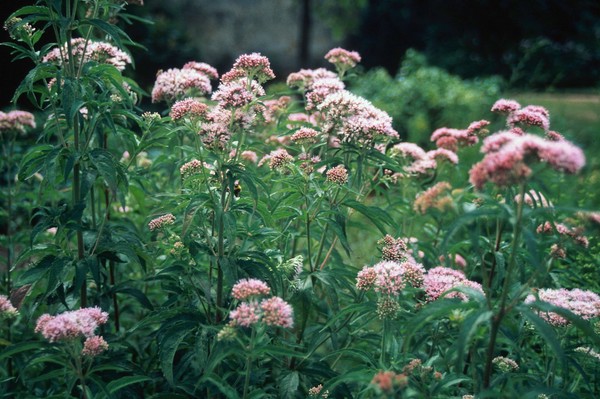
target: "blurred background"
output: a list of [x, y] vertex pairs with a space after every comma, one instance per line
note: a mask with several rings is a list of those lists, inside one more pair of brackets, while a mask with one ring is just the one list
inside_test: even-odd
[[[462, 128], [470, 121], [488, 117], [490, 105], [501, 96], [509, 96], [524, 102], [547, 106], [553, 114], [553, 128], [582, 145], [594, 142], [600, 128], [600, 99], [597, 94], [600, 81], [600, 1], [596, 0], [453, 0], [145, 0], [143, 6], [132, 5], [127, 9], [132, 16], [151, 20], [149, 24], [135, 22], [129, 26], [120, 21], [128, 34], [145, 48], [130, 47], [136, 66], [126, 72], [149, 93], [158, 70], [181, 66], [191, 60], [206, 62], [216, 67], [220, 73], [226, 72], [239, 54], [257, 51], [269, 57], [279, 82], [284, 82], [287, 74], [302, 68], [329, 67], [323, 57], [330, 48], [339, 46], [360, 52], [363, 59], [356, 78], [350, 82], [351, 88], [391, 114], [404, 139], [423, 142], [434, 129], [443, 125]], [[10, 49], [2, 46], [0, 52], [4, 82], [1, 90], [0, 109], [11, 109], [10, 101], [16, 87], [31, 67], [26, 61], [11, 62]], [[33, 1], [3, 1], [1, 11], [3, 21], [16, 9]], [[25, 98], [21, 98], [17, 106], [27, 109], [31, 106]], [[8, 41], [8, 36], [3, 29], [1, 41]], [[147, 98], [141, 106], [151, 107]]]

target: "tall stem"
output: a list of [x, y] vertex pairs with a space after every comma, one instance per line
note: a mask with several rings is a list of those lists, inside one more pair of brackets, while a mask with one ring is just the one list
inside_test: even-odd
[[525, 183], [520, 183], [518, 199], [517, 205], [516, 218], [511, 247], [511, 253], [502, 288], [500, 302], [500, 307], [497, 314], [493, 318], [490, 333], [490, 337], [486, 353], [486, 361], [483, 378], [483, 389], [489, 389], [492, 371], [492, 363], [494, 356], [497, 337], [503, 319], [508, 312], [506, 304], [508, 297], [508, 292], [512, 281], [512, 277], [516, 264], [516, 256], [519, 244], [522, 227], [522, 215], [524, 202], [525, 188]]
[[248, 391], [250, 379], [252, 364], [253, 353], [256, 336], [256, 331], [255, 327], [252, 327], [250, 342], [246, 359], [245, 375], [243, 393], [243, 399], [247, 398]]

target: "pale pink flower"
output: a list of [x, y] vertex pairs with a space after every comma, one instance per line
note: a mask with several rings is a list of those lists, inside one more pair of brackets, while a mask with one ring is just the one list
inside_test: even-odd
[[[469, 287], [483, 293], [483, 290], [480, 284], [467, 279], [463, 272], [442, 266], [439, 266], [429, 270], [426, 274], [425, 273], [423, 287], [426, 293], [427, 299], [429, 301], [434, 301], [441, 297], [447, 292], [453, 289], [463, 287]], [[452, 292], [445, 296], [448, 298], [459, 298], [464, 301], [468, 300], [467, 295], [461, 292]]]
[[375, 270], [372, 266], [364, 266], [362, 270], [357, 274], [357, 280], [356, 287], [360, 290], [366, 291], [372, 288], [377, 280], [377, 274]]
[[437, 167], [437, 162], [433, 159], [428, 158], [424, 158], [416, 161], [409, 165], [404, 167], [404, 171], [410, 174], [422, 175], [429, 174], [434, 171]]
[[398, 295], [401, 290], [405, 288], [405, 283], [402, 277], [404, 272], [404, 270], [400, 263], [389, 261], [382, 261], [373, 266], [376, 275], [376, 279], [374, 283], [374, 291], [386, 295]]
[[341, 90], [326, 97], [324, 101], [317, 108], [323, 113], [324, 121], [324, 131], [328, 133], [336, 133], [343, 142], [354, 142], [362, 144], [372, 144], [374, 140], [382, 138], [398, 139], [400, 135], [392, 128], [392, 119], [387, 113], [375, 107], [368, 101], [345, 90]]
[[[569, 290], [563, 288], [559, 289], [540, 289], [537, 293], [537, 295], [531, 294], [525, 299], [525, 303], [533, 303], [538, 297], [540, 301], [547, 302], [555, 306], [569, 310], [584, 319], [590, 319], [600, 316], [600, 296], [594, 292], [578, 289]], [[551, 324], [557, 326], [567, 325], [569, 322], [564, 318], [553, 312], [538, 311], [539, 316]]]
[[336, 77], [337, 78], [325, 78], [317, 79], [312, 83], [311, 90], [307, 92], [306, 97], [306, 105], [305, 110], [310, 111], [316, 109], [318, 105], [322, 103], [328, 95], [338, 92], [344, 89], [345, 87], [344, 83], [340, 79]]
[[193, 160], [186, 163], [180, 167], [180, 173], [183, 179], [187, 178], [195, 174], [197, 174], [201, 172], [205, 166], [202, 162], [196, 159]]
[[326, 173], [326, 180], [332, 183], [340, 185], [347, 183], [348, 179], [348, 172], [343, 165], [339, 165], [329, 169]]
[[435, 130], [430, 137], [431, 141], [435, 142], [437, 147], [444, 148], [453, 152], [457, 151], [459, 145], [470, 146], [476, 144], [479, 140], [476, 134], [471, 132], [467, 129], [464, 130], [444, 127]]
[[337, 47], [339, 48], [334, 48], [328, 51], [324, 58], [331, 63], [335, 65], [339, 68], [346, 70], [355, 67], [361, 60], [359, 53], [354, 51], [350, 51]]
[[158, 73], [151, 95], [153, 103], [163, 101], [172, 102], [190, 95], [205, 95], [211, 93], [212, 89], [209, 78], [204, 74], [192, 69], [181, 69], [171, 68], [166, 71], [162, 71]]
[[175, 217], [173, 214], [169, 213], [161, 216], [150, 221], [148, 225], [150, 230], [153, 231], [157, 229], [163, 228], [169, 225], [173, 225], [175, 222]]
[[496, 101], [492, 107], [490, 111], [504, 114], [508, 114], [516, 111], [520, 109], [521, 105], [517, 102], [513, 100], [505, 99], [501, 99]]
[[262, 101], [262, 105], [264, 106], [262, 110], [262, 114], [264, 118], [266, 123], [271, 123], [276, 122], [278, 117], [282, 115], [290, 104], [291, 102], [291, 97], [287, 96], [280, 96], [279, 98], [271, 100]]
[[0, 318], [6, 316], [6, 317], [10, 317], [14, 316], [18, 314], [18, 310], [14, 307], [9, 299], [6, 295], [0, 295]]
[[203, 62], [189, 61], [181, 69], [193, 69], [205, 75], [210, 79], [218, 79], [219, 75], [217, 70], [209, 64]]
[[452, 198], [447, 194], [452, 188], [449, 182], [441, 181], [423, 192], [417, 194], [413, 206], [414, 209], [424, 215], [430, 208], [434, 208], [443, 211], [452, 206]]
[[333, 72], [323, 68], [319, 68], [317, 69], [301, 69], [300, 71], [292, 73], [288, 76], [287, 81], [287, 85], [291, 87], [297, 87], [306, 90], [311, 90], [313, 82], [320, 79], [334, 79], [338, 76]]
[[555, 131], [550, 131], [550, 130], [546, 132], [546, 138], [551, 141], [561, 141], [565, 140], [564, 136], [559, 133]]
[[473, 166], [470, 172], [470, 182], [477, 188], [481, 188], [488, 180], [499, 186], [504, 186], [525, 181], [531, 175], [532, 171], [527, 162], [537, 161], [545, 163], [557, 170], [570, 173], [576, 173], [585, 165], [585, 157], [582, 150], [567, 141], [553, 142], [534, 135], [528, 134], [521, 136], [513, 136], [509, 133], [501, 132], [500, 137], [490, 136], [484, 149], [488, 151], [483, 160]]
[[271, 297], [271, 298], [263, 300], [260, 305], [262, 312], [262, 321], [267, 325], [284, 327], [285, 328], [289, 328], [293, 327], [293, 308], [285, 301], [279, 297]]
[[438, 149], [426, 152], [426, 157], [430, 159], [434, 159], [436, 162], [441, 160], [445, 160], [453, 164], [457, 165], [459, 160], [458, 155], [454, 152], [444, 148], [438, 148]]
[[208, 106], [205, 104], [195, 99], [191, 98], [186, 99], [175, 102], [171, 108], [170, 113], [170, 117], [175, 121], [187, 116], [192, 117], [201, 117], [206, 115], [208, 111]]
[[580, 234], [581, 229], [577, 228], [571, 228], [564, 224], [560, 223], [552, 223], [546, 220], [546, 222], [538, 226], [536, 230], [537, 234], [550, 234], [556, 231], [560, 235], [571, 237], [575, 242], [584, 247], [588, 247], [589, 242], [588, 238]]
[[19, 110], [14, 110], [7, 113], [0, 111], [0, 133], [3, 131], [17, 131], [21, 133], [25, 133], [27, 128], [35, 128], [36, 124], [34, 115], [28, 112]]
[[259, 53], [252, 53], [250, 54], [244, 54], [239, 56], [236, 60], [232, 68], [232, 70], [222, 76], [221, 80], [225, 83], [244, 77], [248, 77], [256, 80], [262, 83], [268, 80], [275, 78], [275, 75], [270, 66], [270, 63], [267, 57], [263, 56]]
[[510, 127], [514, 127], [517, 125], [537, 126], [543, 128], [546, 132], [549, 128], [549, 118], [543, 113], [533, 108], [526, 107], [510, 114], [507, 119], [507, 122]]
[[258, 296], [267, 295], [270, 293], [270, 289], [266, 283], [260, 280], [256, 279], [242, 279], [235, 284], [232, 289], [232, 297], [238, 300], [246, 300], [254, 296]]
[[89, 357], [94, 357], [99, 355], [107, 350], [109, 346], [102, 336], [92, 336], [88, 337], [84, 343], [84, 346], [82, 350], [82, 355]]
[[486, 135], [489, 131], [485, 128], [491, 123], [489, 121], [485, 120], [481, 120], [473, 122], [472, 122], [467, 129], [467, 134], [472, 135], [482, 136]]
[[310, 388], [308, 392], [309, 398], [316, 398], [318, 397], [326, 399], [329, 395], [329, 391], [327, 390], [323, 391], [323, 386], [324, 385], [320, 384], [318, 385]]
[[391, 149], [391, 155], [398, 155], [411, 158], [413, 161], [420, 160], [426, 158], [426, 153], [421, 147], [416, 144], [408, 142], [403, 142], [394, 145]]
[[238, 325], [244, 327], [249, 327], [259, 322], [260, 321], [259, 304], [253, 301], [254, 302], [243, 302], [239, 304], [237, 308], [230, 312], [229, 316], [232, 321], [234, 325]]
[[247, 78], [242, 78], [237, 80], [220, 84], [218, 90], [213, 94], [212, 99], [214, 101], [218, 101], [220, 106], [224, 108], [240, 108], [251, 103], [253, 101], [258, 97], [266, 95], [263, 88], [257, 81], [253, 80], [248, 84]]
[[69, 51], [66, 43], [60, 48], [56, 47], [50, 51], [43, 57], [42, 62], [47, 62], [62, 65], [64, 61], [71, 62], [75, 65], [79, 65], [82, 61], [85, 62], [94, 61], [101, 63], [112, 65], [120, 71], [124, 70], [126, 66], [132, 62], [131, 57], [126, 53], [111, 44], [104, 42], [87, 41], [83, 38], [75, 38], [71, 40], [71, 56], [66, 60], [61, 59], [61, 53], [68, 56]]
[[104, 312], [99, 308], [82, 308], [78, 310], [64, 312], [55, 316], [45, 314], [39, 317], [36, 325], [35, 332], [40, 333], [50, 342], [54, 342], [73, 339], [81, 336], [86, 337], [94, 336], [95, 330], [101, 325], [106, 323], [108, 319], [108, 313]]
[[256, 152], [250, 150], [246, 150], [241, 153], [241, 159], [248, 161], [252, 163], [257, 163], [258, 159]]
[[291, 135], [290, 140], [295, 143], [302, 144], [312, 144], [317, 142], [319, 134], [319, 132], [311, 128], [306, 127], [302, 127], [295, 132]]
[[403, 262], [407, 257], [407, 253], [408, 249], [406, 239], [398, 237], [399, 238], [394, 239], [391, 235], [387, 234], [381, 239], [377, 243], [380, 247], [381, 245], [382, 259], [386, 261]]
[[273, 151], [269, 155], [269, 168], [272, 170], [281, 170], [295, 159], [284, 149], [278, 149]]

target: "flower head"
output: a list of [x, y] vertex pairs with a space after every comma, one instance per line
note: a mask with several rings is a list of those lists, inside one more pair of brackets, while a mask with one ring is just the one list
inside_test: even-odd
[[157, 229], [163, 228], [169, 225], [173, 225], [175, 222], [175, 217], [173, 214], [169, 213], [161, 216], [150, 221], [148, 225], [149, 229], [153, 231]]
[[248, 77], [251, 79], [255, 79], [261, 83], [276, 77], [270, 66], [270, 63], [267, 57], [263, 56], [259, 53], [252, 53], [250, 54], [244, 54], [239, 56], [236, 60], [231, 70], [222, 76], [221, 80], [225, 83], [233, 81], [243, 77]]
[[0, 318], [5, 317], [12, 317], [18, 314], [18, 310], [14, 307], [8, 297], [4, 295], [0, 295]]
[[202, 117], [206, 115], [208, 111], [208, 106], [205, 104], [195, 99], [191, 98], [188, 98], [183, 100], [178, 101], [171, 106], [170, 116], [172, 120], [176, 121], [181, 119], [185, 117]]
[[151, 95], [153, 103], [163, 101], [172, 102], [190, 95], [205, 95], [211, 93], [212, 89], [209, 78], [203, 73], [191, 68], [183, 69], [171, 68], [166, 71], [162, 71], [158, 73]]
[[261, 302], [260, 307], [262, 311], [262, 321], [267, 325], [289, 328], [293, 327], [293, 308], [285, 301], [279, 297], [270, 297], [272, 298], [265, 299]]
[[107, 350], [109, 346], [102, 336], [91, 336], [86, 339], [82, 352], [82, 355], [89, 357], [93, 357], [97, 356]]
[[0, 134], [4, 131], [16, 131], [24, 134], [27, 128], [35, 128], [36, 124], [34, 115], [28, 112], [18, 110], [14, 110], [7, 113], [0, 111]]
[[96, 329], [101, 325], [106, 323], [108, 319], [108, 313], [102, 311], [100, 308], [95, 307], [93, 308], [82, 308], [78, 310], [64, 312], [58, 315], [54, 316], [47, 314], [40, 316], [37, 321], [35, 332], [40, 333], [50, 342], [64, 341], [74, 339], [78, 337], [93, 337]]
[[[600, 316], [600, 296], [594, 292], [578, 289], [569, 290], [563, 288], [559, 289], [539, 289], [536, 295], [531, 294], [525, 299], [525, 303], [531, 303], [535, 301], [537, 296], [540, 301], [547, 302], [555, 306], [569, 310], [584, 319], [590, 319]], [[563, 326], [569, 324], [568, 320], [553, 312], [538, 311], [539, 316], [551, 324], [557, 326]]]
[[300, 144], [312, 144], [317, 142], [319, 136], [319, 132], [311, 128], [306, 127], [302, 127], [296, 131], [290, 138], [292, 142]]
[[217, 70], [209, 64], [202, 62], [191, 61], [184, 64], [183, 69], [192, 69], [207, 76], [210, 79], [218, 79], [219, 75]]
[[520, 109], [521, 105], [517, 102], [513, 100], [507, 99], [500, 99], [494, 103], [491, 109], [492, 112], [507, 114], [514, 112]]
[[270, 289], [268, 285], [264, 282], [260, 280], [256, 279], [242, 279], [235, 284], [232, 289], [232, 297], [238, 300], [246, 300], [252, 297], [266, 295], [270, 294]]
[[[433, 301], [443, 296], [446, 292], [456, 288], [465, 287], [471, 288], [483, 293], [483, 290], [480, 284], [469, 280], [465, 276], [463, 272], [445, 267], [439, 266], [432, 269], [430, 269], [424, 277], [423, 287], [425, 290], [428, 301]], [[469, 299], [463, 292], [452, 292], [445, 296], [448, 298], [459, 298], [465, 301]]]
[[339, 165], [329, 169], [326, 173], [326, 180], [330, 182], [335, 184], [342, 185], [346, 184], [348, 180], [348, 172], [343, 165]]
[[361, 57], [358, 52], [345, 50], [345, 49], [337, 47], [332, 49], [328, 51], [324, 58], [331, 63], [335, 65], [338, 69], [342, 70], [346, 70], [354, 67], [361, 61]]

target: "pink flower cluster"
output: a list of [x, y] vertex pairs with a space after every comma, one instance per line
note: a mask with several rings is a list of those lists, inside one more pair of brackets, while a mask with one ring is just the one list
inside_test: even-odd
[[296, 87], [302, 89], [306, 91], [312, 90], [314, 81], [315, 82], [322, 79], [337, 79], [337, 75], [333, 72], [323, 68], [313, 69], [301, 69], [300, 71], [292, 73], [288, 76], [287, 81], [287, 85], [291, 87]]
[[244, 279], [235, 284], [232, 291], [232, 297], [245, 302], [240, 303], [229, 315], [231, 320], [229, 327], [237, 326], [250, 327], [255, 324], [261, 322], [269, 326], [277, 326], [287, 328], [293, 327], [293, 308], [285, 301], [279, 297], [275, 296], [258, 301], [258, 297], [270, 294], [270, 289], [267, 284], [259, 280], [253, 279]]
[[420, 147], [413, 143], [403, 142], [394, 145], [390, 151], [390, 155], [395, 156], [400, 156], [409, 160], [410, 163], [404, 166], [404, 171], [410, 174], [416, 174], [418, 175], [427, 174], [435, 170], [438, 166], [438, 161], [447, 161], [453, 164], [458, 164], [459, 159], [456, 153], [448, 149], [442, 148], [426, 152]]
[[210, 79], [218, 79], [219, 77], [218, 71], [209, 64], [202, 62], [191, 61], [184, 64], [183, 69], [193, 69], [205, 75]]
[[489, 181], [499, 186], [504, 186], [525, 181], [530, 177], [532, 170], [528, 165], [535, 161], [542, 162], [559, 171], [570, 173], [577, 173], [585, 164], [585, 157], [582, 150], [566, 140], [557, 142], [547, 140], [531, 134], [517, 135], [511, 132], [499, 132], [487, 138], [482, 147], [482, 151], [486, 154], [482, 161], [474, 165], [470, 171], [470, 182], [477, 188], [482, 188], [485, 183]]
[[18, 110], [14, 110], [7, 113], [0, 111], [0, 133], [3, 131], [17, 131], [21, 133], [25, 132], [26, 128], [35, 128], [36, 126], [34, 115], [28, 112]]
[[173, 102], [184, 97], [197, 95], [202, 96], [212, 92], [210, 80], [213, 74], [208, 75], [209, 71], [204, 71], [205, 68], [197, 69], [194, 62], [188, 62], [182, 69], [172, 68], [158, 73], [152, 92], [151, 96], [154, 103], [162, 101]]
[[[559, 289], [540, 289], [535, 295], [531, 294], [525, 299], [525, 303], [530, 303], [535, 302], [537, 298], [541, 301], [549, 303], [555, 306], [569, 310], [584, 319], [590, 319], [600, 316], [600, 296], [590, 291], [578, 289], [569, 290], [563, 288]], [[569, 324], [568, 320], [553, 312], [538, 311], [539, 316], [551, 324], [557, 326], [563, 326]]]
[[[479, 283], [468, 280], [463, 272], [442, 266], [439, 266], [429, 270], [426, 274], [425, 273], [423, 287], [426, 293], [427, 299], [429, 301], [437, 300], [450, 290], [457, 288], [465, 287], [473, 289], [483, 293], [483, 289]], [[461, 292], [452, 292], [444, 297], [451, 298], [459, 298], [464, 301], [468, 300], [467, 295]]]
[[208, 111], [208, 106], [205, 104], [195, 99], [191, 98], [186, 98], [186, 99], [175, 102], [171, 108], [170, 115], [173, 121], [176, 121], [186, 117], [198, 118], [206, 115]]
[[84, 346], [82, 350], [82, 355], [89, 357], [94, 357], [99, 355], [107, 350], [109, 346], [102, 336], [92, 336], [85, 339]]
[[408, 256], [408, 249], [406, 239], [400, 237], [395, 239], [390, 234], [385, 234], [387, 235], [376, 243], [381, 247], [382, 259], [386, 261], [402, 262], [406, 260]]
[[291, 135], [290, 140], [295, 143], [302, 144], [313, 144], [317, 142], [319, 136], [319, 132], [314, 129], [307, 127], [302, 127]]
[[326, 171], [326, 180], [330, 182], [335, 184], [342, 185], [346, 184], [348, 180], [348, 172], [346, 168], [342, 165], [338, 165]]
[[10, 317], [14, 316], [18, 314], [18, 310], [14, 307], [9, 299], [6, 295], [0, 295], [0, 318], [6, 316], [6, 317]]
[[266, 95], [263, 87], [258, 82], [253, 80], [249, 82], [245, 76], [236, 80], [224, 82], [220, 84], [218, 90], [212, 95], [212, 100], [218, 102], [220, 107], [227, 109], [241, 108], [249, 104], [258, 97]]
[[108, 314], [97, 307], [91, 308], [83, 308], [73, 311], [67, 311], [55, 316], [45, 314], [39, 317], [35, 329], [35, 333], [40, 333], [50, 342], [66, 341], [81, 337], [89, 338], [95, 336], [95, 331], [100, 325], [105, 324], [108, 320]]
[[537, 234], [552, 234], [555, 230], [560, 236], [566, 236], [572, 238], [575, 242], [582, 246], [587, 248], [589, 246], [589, 242], [588, 238], [581, 234], [582, 229], [578, 228], [572, 228], [562, 223], [553, 223], [547, 220], [546, 222], [538, 226], [536, 230]]
[[[524, 194], [524, 198], [523, 200], [525, 204], [532, 208], [537, 208], [541, 207], [545, 208], [549, 207], [553, 207], [553, 204], [547, 200], [545, 196], [540, 192], [536, 191], [532, 189], [528, 191], [528, 192]], [[518, 204], [521, 200], [519, 194], [514, 199]]]
[[478, 143], [479, 139], [477, 134], [481, 132], [483, 127], [486, 126], [485, 121], [479, 121], [471, 124], [468, 129], [463, 130], [444, 127], [436, 129], [432, 134], [430, 140], [436, 143], [437, 148], [443, 148], [453, 152], [457, 151], [459, 146], [471, 146]]
[[342, 90], [335, 93], [328, 95], [317, 109], [323, 113], [324, 121], [324, 131], [331, 134], [337, 134], [342, 142], [352, 142], [362, 144], [373, 144], [374, 141], [381, 138], [398, 139], [400, 135], [392, 128], [392, 118], [385, 112], [375, 107], [368, 101], [345, 90]]
[[335, 77], [333, 78], [321, 78], [313, 81], [310, 90], [306, 94], [306, 105], [305, 109], [308, 111], [314, 111], [324, 101], [327, 96], [344, 90], [345, 85], [339, 78]]
[[222, 82], [227, 83], [245, 77], [251, 80], [254, 79], [261, 83], [276, 77], [270, 66], [270, 62], [267, 57], [263, 56], [259, 53], [252, 53], [250, 54], [244, 54], [239, 56], [236, 60], [231, 70], [223, 75], [221, 78]]
[[72, 62], [77, 66], [82, 62], [95, 61], [99, 63], [112, 65], [120, 71], [124, 70], [127, 64], [131, 64], [132, 61], [129, 55], [111, 44], [104, 42], [87, 41], [83, 38], [73, 38], [70, 43], [72, 52], [69, 60], [64, 60], [63, 57], [68, 55], [68, 47], [65, 43], [61, 48], [55, 48], [49, 52], [43, 57], [42, 61], [61, 65], [63, 61]]
[[345, 70], [353, 68], [361, 61], [361, 57], [358, 52], [353, 51], [349, 51], [338, 47], [339, 48], [334, 48], [328, 51], [324, 58], [331, 63], [335, 65], [338, 69]]
[[256, 279], [242, 279], [235, 284], [232, 289], [232, 297], [238, 300], [246, 300], [252, 297], [266, 295], [270, 294], [270, 287], [264, 282], [260, 280]]
[[264, 162], [269, 161], [269, 168], [272, 170], [281, 170], [295, 159], [284, 149], [278, 149], [273, 151], [269, 154], [264, 157], [261, 160], [258, 165], [261, 166]]
[[173, 225], [175, 222], [175, 217], [173, 214], [169, 213], [170, 214], [166, 214], [154, 219], [149, 222], [148, 226], [151, 231], [162, 228], [169, 225]]
[[390, 296], [397, 296], [405, 287], [407, 282], [418, 288], [423, 280], [424, 268], [411, 258], [402, 262], [388, 261], [383, 261], [378, 263], [373, 266], [366, 266], [358, 273], [356, 287], [361, 290], [368, 290], [373, 288], [375, 292]]
[[429, 209], [434, 208], [443, 211], [452, 207], [453, 201], [449, 193], [452, 188], [448, 182], [440, 181], [423, 192], [417, 194], [413, 206], [414, 209], [424, 215]]

